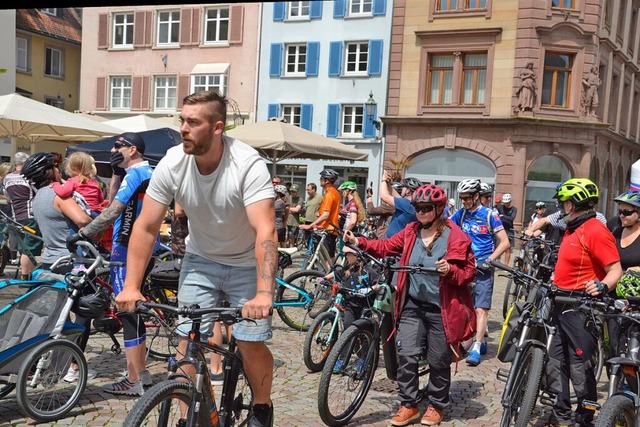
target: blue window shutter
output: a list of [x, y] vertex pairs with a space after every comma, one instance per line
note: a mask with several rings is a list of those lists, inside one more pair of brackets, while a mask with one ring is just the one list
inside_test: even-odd
[[373, 76], [377, 76], [381, 75], [382, 71], [383, 40], [369, 40], [369, 53], [368, 74]]
[[311, 1], [310, 4], [310, 18], [313, 19], [321, 19], [322, 17], [322, 12], [323, 2], [321, 1]]
[[373, 120], [375, 120], [377, 120], [377, 105], [374, 110], [373, 119], [370, 118], [366, 115], [366, 104], [364, 105], [363, 132], [363, 138], [374, 138], [376, 135], [376, 129], [374, 123], [373, 125]]
[[327, 137], [337, 137], [339, 128], [340, 118], [339, 116], [340, 112], [340, 104], [329, 104], [328, 108], [327, 121]]
[[334, 18], [344, 18], [346, 11], [346, 0], [334, 0], [334, 7], [333, 14]]
[[300, 127], [310, 131], [312, 130], [313, 108], [313, 104], [301, 104], [301, 114]]
[[270, 61], [269, 72], [271, 77], [280, 77], [282, 70], [282, 58], [283, 48], [284, 48], [282, 44], [275, 43], [271, 44], [270, 55]]
[[276, 21], [283, 21], [285, 17], [285, 3], [283, 2], [274, 2], [273, 7], [273, 20]]
[[318, 76], [319, 68], [319, 58], [320, 42], [307, 42], [306, 61], [306, 68], [305, 66], [307, 76]]
[[339, 41], [330, 42], [329, 61], [329, 76], [340, 76], [341, 74], [342, 56], [343, 42]]
[[269, 104], [268, 107], [267, 120], [272, 118], [276, 118], [279, 117], [279, 104]]
[[373, 5], [373, 10], [372, 12], [374, 16], [376, 16], [385, 15], [386, 11], [386, 0], [374, 0]]

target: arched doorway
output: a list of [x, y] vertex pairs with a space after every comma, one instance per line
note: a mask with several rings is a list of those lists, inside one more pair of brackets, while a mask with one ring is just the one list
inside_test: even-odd
[[431, 182], [441, 186], [446, 192], [449, 198], [453, 198], [456, 202], [456, 210], [461, 206], [457, 196], [457, 186], [460, 181], [470, 178], [476, 178], [491, 185], [495, 185], [496, 170], [495, 165], [487, 158], [472, 151], [461, 149], [436, 149], [421, 154], [413, 159], [406, 170], [406, 176], [415, 177], [425, 182]]
[[526, 227], [535, 209], [535, 203], [539, 201], [545, 202], [548, 207], [555, 205], [556, 201], [553, 197], [555, 195], [557, 186], [571, 177], [571, 172], [565, 163], [558, 157], [551, 155], [545, 155], [533, 161], [529, 168], [527, 176], [527, 183], [525, 191], [525, 198], [523, 224]]

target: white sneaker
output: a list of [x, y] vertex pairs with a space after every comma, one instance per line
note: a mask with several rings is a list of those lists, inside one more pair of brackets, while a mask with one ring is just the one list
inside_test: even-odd
[[144, 393], [144, 389], [141, 381], [139, 380], [133, 383], [132, 383], [125, 377], [119, 381], [111, 384], [103, 385], [103, 391], [108, 393], [121, 395], [136, 396], [142, 396]]
[[[62, 378], [66, 382], [72, 382], [77, 381], [79, 373], [80, 372], [75, 370], [71, 367], [67, 370], [67, 374]], [[87, 380], [93, 379], [97, 376], [97, 372], [94, 370], [90, 368], [88, 368], [87, 373]]]

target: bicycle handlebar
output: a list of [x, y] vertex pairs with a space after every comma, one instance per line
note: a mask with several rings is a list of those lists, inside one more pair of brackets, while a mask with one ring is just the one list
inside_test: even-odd
[[[228, 325], [247, 320], [255, 322], [255, 319], [247, 318], [242, 316], [242, 307], [219, 307], [201, 308], [196, 304], [189, 306], [184, 306], [178, 307], [171, 305], [163, 304], [147, 301], [138, 301], [136, 305], [135, 313], [152, 314], [152, 309], [158, 309], [192, 319], [202, 317], [213, 313], [214, 321], [221, 321]], [[273, 308], [270, 308], [269, 315], [273, 315]]]

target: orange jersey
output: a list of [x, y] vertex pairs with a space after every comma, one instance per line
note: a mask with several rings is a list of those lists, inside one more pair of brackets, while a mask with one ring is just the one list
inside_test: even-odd
[[318, 216], [321, 216], [325, 211], [329, 211], [329, 218], [318, 225], [326, 229], [330, 229], [334, 228], [330, 225], [332, 223], [337, 225], [338, 223], [339, 214], [341, 202], [341, 197], [339, 192], [333, 185], [326, 190], [318, 209]]

